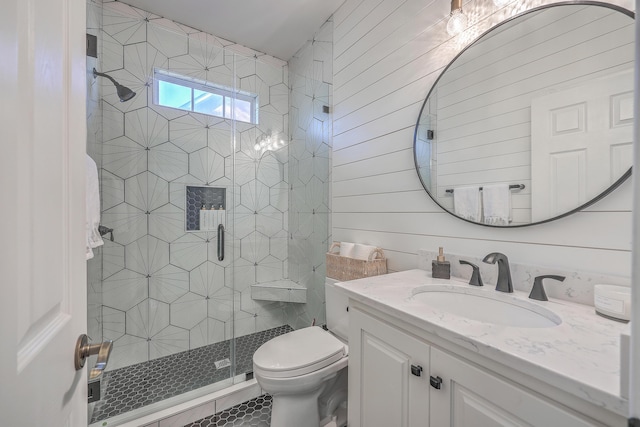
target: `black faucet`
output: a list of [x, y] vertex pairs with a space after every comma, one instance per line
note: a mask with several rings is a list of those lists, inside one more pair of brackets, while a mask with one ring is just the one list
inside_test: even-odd
[[486, 263], [493, 264], [498, 263], [498, 277], [496, 286], [495, 290], [497, 291], [511, 293], [513, 292], [512, 278], [511, 277], [508, 259], [507, 256], [501, 253], [494, 252], [487, 255], [482, 261]]

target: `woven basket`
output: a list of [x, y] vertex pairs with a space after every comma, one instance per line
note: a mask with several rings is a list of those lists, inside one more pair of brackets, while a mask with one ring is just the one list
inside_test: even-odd
[[352, 280], [379, 275], [387, 273], [387, 261], [381, 248], [376, 248], [372, 251], [367, 260], [364, 260], [341, 256], [337, 253], [333, 252], [333, 250], [340, 247], [340, 242], [333, 242], [333, 243], [326, 255], [326, 275], [331, 278], [342, 281]]

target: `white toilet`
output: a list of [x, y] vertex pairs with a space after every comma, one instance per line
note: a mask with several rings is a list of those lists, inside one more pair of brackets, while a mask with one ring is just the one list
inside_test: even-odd
[[272, 396], [273, 400], [272, 406], [271, 427], [340, 427], [346, 425], [347, 378], [348, 350], [347, 340], [348, 320], [347, 306], [348, 298], [342, 291], [334, 286], [335, 280], [327, 279], [325, 290], [328, 331], [316, 326], [300, 329], [271, 339], [256, 350], [253, 357], [254, 376], [264, 391]]

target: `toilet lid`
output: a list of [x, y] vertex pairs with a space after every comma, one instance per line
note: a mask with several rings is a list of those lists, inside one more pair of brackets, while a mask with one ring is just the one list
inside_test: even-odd
[[256, 350], [253, 357], [254, 369], [267, 376], [277, 378], [292, 377], [306, 374], [323, 368], [343, 358], [347, 352], [345, 344], [318, 326], [301, 329], [281, 335], [266, 342]]

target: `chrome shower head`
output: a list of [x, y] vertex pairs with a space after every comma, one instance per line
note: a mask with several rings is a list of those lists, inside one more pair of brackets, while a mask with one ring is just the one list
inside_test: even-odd
[[93, 67], [93, 73], [94, 77], [99, 76], [108, 78], [116, 87], [117, 94], [121, 102], [125, 102], [133, 98], [137, 94], [129, 88], [121, 85], [117, 82], [110, 76], [104, 73], [97, 72], [97, 70]]

